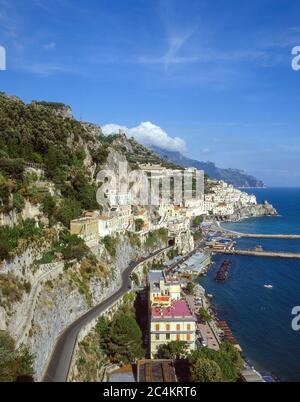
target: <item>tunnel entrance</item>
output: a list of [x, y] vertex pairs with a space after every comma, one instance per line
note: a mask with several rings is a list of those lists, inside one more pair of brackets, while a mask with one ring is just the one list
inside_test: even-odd
[[176, 239], [172, 238], [168, 240], [168, 246], [174, 246], [175, 244], [175, 240]]

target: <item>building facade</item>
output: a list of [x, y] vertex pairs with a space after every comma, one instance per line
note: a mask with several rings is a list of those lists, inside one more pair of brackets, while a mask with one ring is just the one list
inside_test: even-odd
[[73, 234], [77, 235], [84, 240], [84, 241], [88, 247], [92, 247], [97, 246], [97, 245], [99, 241], [98, 222], [98, 217], [88, 216], [84, 216], [86, 217], [79, 218], [71, 221], [70, 226], [70, 230], [71, 234]]
[[196, 328], [195, 319], [186, 301], [184, 300], [172, 300], [169, 306], [151, 307], [150, 338], [150, 353], [151, 357], [155, 356], [160, 346], [173, 341], [182, 341], [186, 342], [190, 351], [195, 349], [195, 334]]
[[196, 329], [195, 318], [186, 300], [182, 299], [181, 288], [181, 284], [179, 278], [175, 275], [168, 275], [163, 271], [150, 271], [148, 275], [149, 301], [149, 306], [150, 354], [152, 358], [157, 354], [158, 348], [162, 345], [172, 341], [183, 341], [187, 343], [189, 351], [195, 349], [195, 333]]

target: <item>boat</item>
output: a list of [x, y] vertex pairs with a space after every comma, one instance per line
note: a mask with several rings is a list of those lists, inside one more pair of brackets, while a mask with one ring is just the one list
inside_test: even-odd
[[264, 287], [269, 289], [273, 288], [273, 285], [269, 284], [265, 284]]

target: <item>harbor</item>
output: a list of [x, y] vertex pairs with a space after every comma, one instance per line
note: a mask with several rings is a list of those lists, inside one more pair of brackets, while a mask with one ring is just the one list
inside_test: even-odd
[[211, 248], [211, 249], [207, 250], [213, 253], [220, 253], [224, 254], [252, 256], [263, 257], [291, 259], [300, 259], [300, 253], [281, 252], [281, 251], [275, 252], [277, 251], [265, 251], [251, 250], [225, 249], [223, 250]]
[[[206, 251], [197, 251], [184, 257], [175, 257], [164, 264], [166, 273], [177, 276], [176, 277], [183, 286], [184, 297], [188, 305], [196, 320], [196, 335], [195, 342], [198, 347], [203, 347], [219, 352], [222, 342], [227, 341], [242, 354], [243, 352], [242, 347], [237, 340], [231, 329], [229, 324], [219, 313], [212, 300], [214, 296], [206, 292], [206, 289], [202, 286], [201, 281], [213, 265], [211, 258], [211, 254]], [[244, 359], [244, 367], [241, 373], [240, 381], [247, 382], [266, 382], [266, 380], [260, 372]], [[225, 259], [218, 267], [218, 271], [215, 280], [220, 283], [224, 283], [229, 277], [229, 273], [231, 266], [231, 262]], [[189, 283], [193, 283], [192, 292]], [[230, 244], [227, 240], [222, 244]], [[269, 379], [273, 380], [273, 376], [268, 376]]]
[[257, 245], [255, 249], [236, 249], [236, 240], [239, 238], [283, 239], [295, 240], [300, 239], [300, 235], [294, 234], [261, 234], [241, 233], [225, 229], [220, 226], [219, 222], [206, 222], [202, 230], [204, 237], [206, 240], [204, 250], [211, 254], [218, 253], [226, 255], [239, 255], [263, 257], [276, 258], [300, 259], [300, 253], [296, 252], [290, 252], [278, 250], [279, 251], [263, 250], [262, 245]]

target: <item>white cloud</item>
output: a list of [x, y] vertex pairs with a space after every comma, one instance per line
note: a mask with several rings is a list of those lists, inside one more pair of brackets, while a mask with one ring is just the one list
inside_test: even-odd
[[129, 137], [133, 137], [139, 142], [147, 146], [153, 145], [159, 147], [163, 149], [174, 151], [184, 151], [186, 147], [184, 140], [178, 137], [171, 137], [160, 127], [148, 121], [149, 122], [143, 122], [139, 125], [135, 127], [131, 128], [115, 124], [108, 124], [103, 126], [102, 130], [105, 135], [108, 135], [113, 133], [117, 133], [120, 129], [126, 133]]

